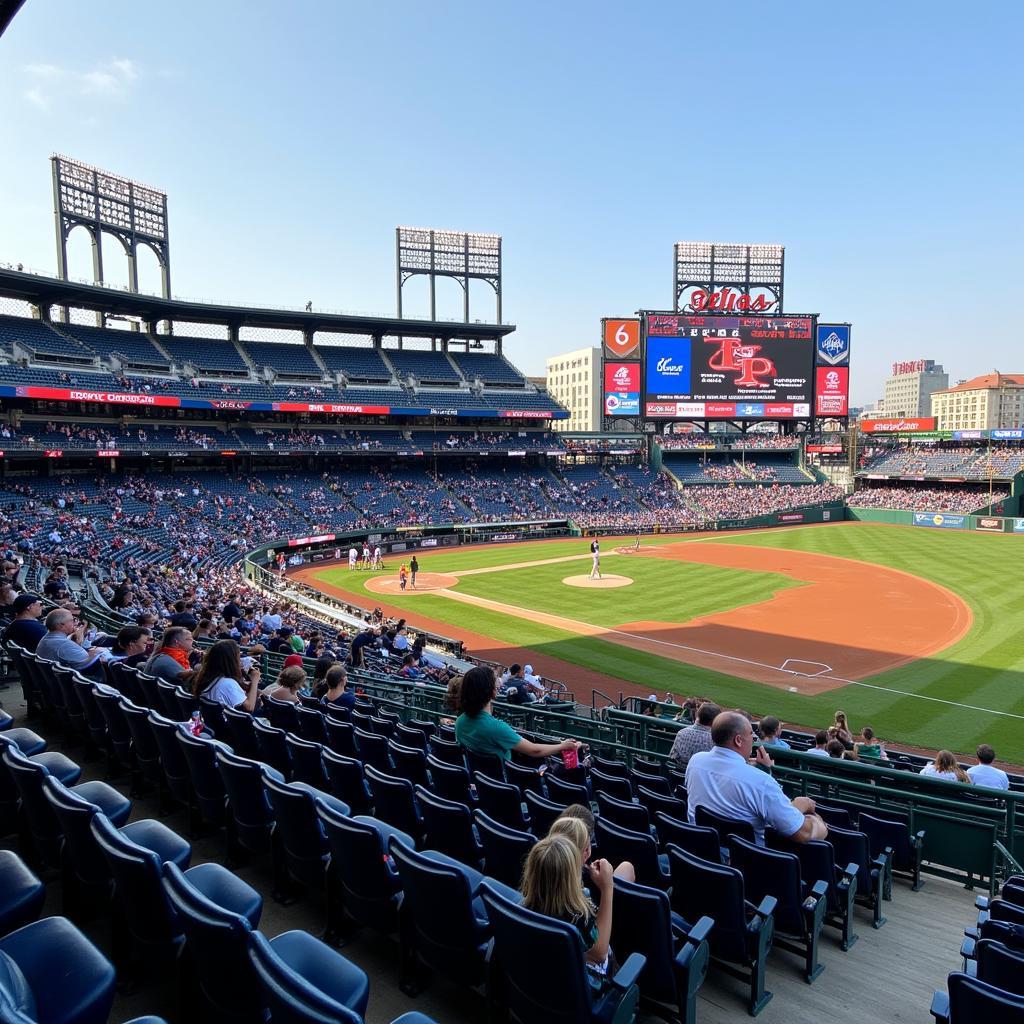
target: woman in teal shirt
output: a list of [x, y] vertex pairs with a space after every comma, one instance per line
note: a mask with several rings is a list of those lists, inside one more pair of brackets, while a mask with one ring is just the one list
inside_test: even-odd
[[506, 723], [493, 717], [492, 706], [497, 684], [493, 670], [485, 666], [479, 666], [464, 674], [460, 692], [460, 714], [455, 723], [456, 740], [464, 747], [477, 754], [497, 756], [503, 760], [509, 760], [512, 750], [530, 757], [542, 758], [571, 749], [578, 750], [581, 744], [571, 739], [551, 744], [536, 744], [522, 737]]

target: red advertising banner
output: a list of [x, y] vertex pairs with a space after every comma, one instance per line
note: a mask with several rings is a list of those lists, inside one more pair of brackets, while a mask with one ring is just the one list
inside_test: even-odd
[[848, 416], [849, 367], [824, 366], [815, 368], [815, 416]]
[[807, 444], [806, 451], [810, 453], [819, 453], [838, 454], [844, 451], [842, 444]]
[[173, 396], [136, 393], [104, 392], [31, 386], [17, 388], [17, 397], [22, 397], [69, 401], [79, 401], [151, 406], [180, 407], [181, 403], [180, 397]]
[[54, 459], [63, 457], [63, 450], [46, 450], [44, 454], [46, 458], [54, 458]]
[[378, 405], [362, 405], [339, 403], [313, 403], [291, 402], [273, 403], [273, 411], [296, 412], [315, 412], [340, 414], [388, 415], [391, 407]]
[[604, 389], [606, 393], [638, 393], [640, 389], [640, 362], [605, 362], [604, 367]]
[[889, 418], [865, 420], [861, 421], [859, 425], [861, 432], [868, 433], [884, 434], [889, 433], [906, 433], [932, 431], [937, 430], [937, 419], [932, 417], [906, 419], [898, 418]]
[[545, 411], [541, 410], [527, 410], [521, 409], [517, 410], [508, 409], [500, 411], [503, 418], [551, 418], [554, 414], [549, 410]]
[[104, 450], [102, 449], [97, 451], [98, 457], [108, 457], [115, 458], [120, 456], [120, 450]]

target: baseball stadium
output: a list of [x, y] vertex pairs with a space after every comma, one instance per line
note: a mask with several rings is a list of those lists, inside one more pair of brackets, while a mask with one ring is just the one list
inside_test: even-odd
[[[548, 379], [531, 376], [503, 288], [517, 277], [514, 239], [449, 228], [394, 227], [394, 314], [181, 298], [172, 290], [169, 194], [123, 174], [56, 152], [37, 169], [54, 198], [38, 232], [56, 231], [55, 270], [0, 262], [0, 1021], [16, 1024], [402, 1024], [679, 1022], [863, 1020], [1024, 1021], [1024, 636], [1023, 375], [992, 372], [992, 391], [1021, 413], [1014, 426], [946, 428], [934, 417], [855, 415], [849, 385], [861, 342], [843, 308], [791, 312], [784, 245], [663, 240], [672, 257], [672, 290], [650, 309], [653, 285], [626, 307], [595, 310], [589, 331], [594, 429], [569, 429], [584, 359], [550, 352]], [[1, 49], [38, 4], [0, 4]], [[456, 288], [462, 316], [439, 316], [437, 291]], [[83, 95], [111, 92], [111, 81], [83, 77]], [[38, 79], [65, 80], [57, 66], [28, 65]], [[175, 209], [183, 233], [205, 213]]]

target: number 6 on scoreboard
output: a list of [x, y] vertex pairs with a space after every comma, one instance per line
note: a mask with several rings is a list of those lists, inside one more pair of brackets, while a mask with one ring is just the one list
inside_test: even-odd
[[639, 338], [640, 324], [638, 319], [607, 319], [603, 320], [603, 341], [606, 353], [616, 358], [621, 358], [629, 355], [637, 351], [639, 347]]

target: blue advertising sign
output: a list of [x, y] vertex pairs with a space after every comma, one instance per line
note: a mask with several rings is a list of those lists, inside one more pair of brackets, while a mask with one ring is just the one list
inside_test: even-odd
[[627, 392], [621, 393], [605, 392], [605, 414], [609, 416], [640, 416], [640, 392]]
[[982, 430], [953, 430], [953, 440], [981, 440], [986, 438], [986, 432]]
[[850, 324], [818, 324], [816, 335], [816, 360], [818, 365], [845, 366], [849, 365], [850, 355]]
[[951, 515], [943, 513], [914, 513], [913, 525], [917, 526], [935, 528], [963, 528], [968, 518], [964, 515]]
[[737, 403], [737, 416], [744, 418], [764, 417], [766, 414], [766, 408], [765, 403]]
[[1013, 533], [1024, 533], [1024, 519], [1020, 518], [1015, 518], [1013, 521]]
[[648, 337], [647, 346], [646, 381], [646, 389], [649, 394], [689, 396], [692, 392], [691, 385], [691, 342], [690, 338], [670, 337]]
[[1016, 429], [993, 429], [991, 432], [991, 438], [994, 440], [1024, 440], [1024, 429], [1018, 428]]

